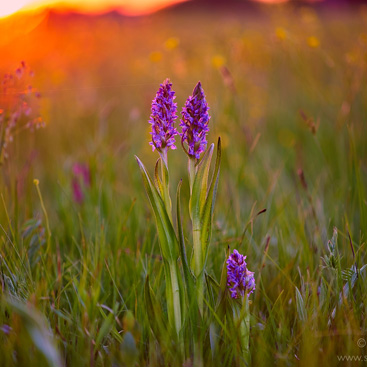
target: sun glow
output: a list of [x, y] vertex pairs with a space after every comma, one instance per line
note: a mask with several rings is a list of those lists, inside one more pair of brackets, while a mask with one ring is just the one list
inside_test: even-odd
[[[128, 15], [140, 15], [150, 13], [170, 5], [189, 0], [0, 0], [0, 19], [11, 15], [18, 12], [20, 10], [25, 11], [29, 10], [32, 11], [45, 8], [51, 8], [66, 11], [73, 11], [85, 13], [100, 13], [107, 12], [111, 10], [116, 10]], [[277, 3], [289, 1], [290, 0], [253, 0], [268, 3]], [[322, 1], [320, 0], [307, 0], [310, 1]]]
[[22, 8], [29, 3], [29, 0], [7, 0], [3, 1], [0, 1], [0, 18], [8, 16], [16, 12]]
[[0, 0], [0, 19], [15, 13], [20, 10], [34, 10], [47, 7], [63, 10], [79, 11], [85, 13], [99, 13], [111, 10], [117, 10], [130, 15], [138, 15], [151, 12], [172, 4], [188, 0]]

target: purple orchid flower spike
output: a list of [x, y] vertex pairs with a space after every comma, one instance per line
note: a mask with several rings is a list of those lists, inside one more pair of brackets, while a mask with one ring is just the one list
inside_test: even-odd
[[227, 260], [227, 285], [229, 288], [232, 298], [236, 299], [244, 296], [246, 292], [248, 297], [255, 289], [255, 282], [254, 273], [248, 270], [246, 262], [245, 263], [246, 256], [241, 255], [237, 250], [234, 250]]
[[[210, 117], [208, 113], [209, 108], [205, 98], [205, 96], [200, 80], [195, 87], [191, 96], [187, 100], [181, 112], [182, 116], [180, 126], [182, 127], [181, 140], [183, 148], [190, 158], [200, 159], [200, 154], [205, 151], [207, 144], [206, 136], [209, 131], [208, 125]], [[188, 148], [187, 150], [183, 143], [186, 141]]]
[[177, 103], [174, 102], [175, 97], [175, 93], [172, 89], [172, 82], [171, 84], [168, 78], [161, 85], [152, 103], [151, 110], [151, 114], [149, 122], [152, 126], [152, 140], [150, 143], [154, 151], [156, 149], [161, 153], [166, 152], [168, 148], [176, 149], [175, 142], [175, 136], [178, 135], [178, 131], [174, 128], [174, 124], [177, 117], [176, 113], [177, 109]]

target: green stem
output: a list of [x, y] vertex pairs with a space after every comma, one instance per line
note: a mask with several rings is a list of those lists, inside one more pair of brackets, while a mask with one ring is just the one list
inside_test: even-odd
[[194, 274], [196, 278], [196, 282], [197, 298], [198, 305], [201, 316], [203, 316], [203, 303], [204, 281], [203, 262], [202, 255], [202, 251], [200, 237], [201, 235], [200, 224], [195, 221], [193, 223], [193, 234], [194, 256]]
[[169, 191], [169, 186], [168, 167], [167, 152], [167, 148], [166, 148], [162, 150], [160, 154], [162, 159], [161, 166], [162, 185], [163, 187], [163, 200], [165, 204], [167, 213], [171, 221], [172, 221], [172, 206]]
[[235, 320], [239, 323], [238, 328], [239, 326], [239, 343], [241, 351], [243, 362], [244, 360], [246, 366], [250, 364], [250, 352], [249, 348], [250, 332], [250, 322], [249, 301], [246, 293], [243, 299], [242, 307], [235, 306], [235, 311], [234, 309], [235, 316]]
[[171, 264], [170, 265], [170, 269], [171, 285], [173, 302], [173, 308], [175, 327], [178, 337], [181, 330], [181, 309], [180, 294], [178, 278], [178, 271], [177, 266], [175, 263]]
[[[192, 213], [191, 207], [190, 208], [190, 214], [192, 222], [193, 234], [194, 263], [194, 274], [196, 278], [196, 291], [197, 301], [199, 309], [200, 315], [203, 316], [203, 309], [204, 275], [203, 269], [204, 265], [203, 258], [201, 240], [201, 227], [200, 218]], [[190, 196], [192, 196], [192, 192], [196, 174], [196, 158], [189, 157], [188, 165], [190, 188]], [[191, 205], [191, 199], [189, 204]]]
[[[196, 216], [192, 215], [191, 204], [191, 199], [190, 201], [190, 214], [192, 223], [193, 233], [194, 266], [194, 274], [196, 278], [195, 290], [196, 296], [196, 302], [200, 316], [196, 320], [195, 330], [194, 353], [194, 366], [199, 367], [203, 367], [203, 348], [201, 330], [200, 325], [197, 325], [197, 321], [202, 319], [203, 315], [204, 301], [204, 280], [203, 261], [201, 241], [201, 233], [200, 218]], [[188, 166], [190, 190], [190, 196], [191, 198], [196, 174], [196, 158], [189, 157]]]
[[203, 358], [202, 354], [203, 350], [201, 341], [200, 341], [198, 337], [194, 344], [194, 361], [193, 366], [198, 367], [202, 367], [203, 365]]
[[[171, 309], [167, 311], [171, 316], [171, 321], [174, 325], [178, 337], [181, 330], [181, 304], [180, 295], [178, 266], [176, 261], [170, 261], [169, 266], [169, 274], [166, 275], [169, 276], [169, 284], [167, 284], [168, 289], [167, 296], [168, 305]], [[160, 152], [162, 161], [161, 164], [161, 171], [163, 191], [163, 199], [166, 209], [168, 215], [172, 223], [172, 207], [171, 200], [169, 192], [169, 177], [168, 168], [167, 151], [167, 147]], [[176, 246], [173, 243], [172, 246]], [[169, 301], [168, 298], [172, 298]]]
[[39, 186], [39, 181], [38, 179], [34, 179], [34, 183], [36, 187], [37, 192], [39, 197], [41, 206], [45, 219], [46, 225], [47, 239], [47, 243], [46, 254], [50, 254], [49, 253], [51, 242], [51, 231], [50, 229], [48, 216], [43, 200], [41, 192]]
[[192, 195], [192, 191], [195, 177], [196, 171], [195, 165], [196, 163], [196, 159], [190, 157], [188, 161], [189, 182], [190, 188], [190, 196]]

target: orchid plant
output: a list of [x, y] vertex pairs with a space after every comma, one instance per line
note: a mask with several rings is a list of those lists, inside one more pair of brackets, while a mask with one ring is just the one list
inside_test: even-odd
[[[174, 340], [176, 354], [183, 361], [187, 354], [191, 355], [190, 346], [186, 344], [184, 338], [186, 326], [191, 330], [195, 366], [202, 366], [204, 362], [204, 352], [203, 348], [207, 334], [203, 320], [209, 316], [209, 309], [205, 297], [208, 285], [207, 262], [212, 229], [213, 215], [218, 184], [221, 158], [221, 142], [218, 138], [216, 159], [211, 177], [210, 169], [215, 146], [211, 144], [207, 149], [207, 135], [209, 131], [209, 109], [201, 83], [199, 81], [182, 109], [180, 125], [182, 132], [178, 132], [174, 125], [177, 118], [177, 106], [171, 82], [167, 79], [161, 85], [152, 103], [150, 121], [152, 138], [150, 145], [159, 155], [152, 178], [142, 162], [136, 157], [142, 176], [146, 192], [154, 213], [163, 263], [166, 285], [165, 289], [168, 323], [165, 321], [161, 307], [152, 290], [147, 276], [145, 284], [145, 299], [151, 328], [161, 347], [167, 350], [171, 348]], [[245, 360], [248, 361], [249, 323], [248, 297], [255, 289], [254, 274], [247, 269], [245, 258], [236, 251], [231, 255], [227, 254], [227, 260], [223, 267], [221, 284], [216, 283], [220, 290], [218, 295], [217, 310], [219, 315], [223, 302], [223, 297], [227, 298], [231, 308], [232, 321], [239, 323], [241, 346]], [[178, 134], [181, 138], [181, 145], [188, 158], [188, 174], [190, 190], [189, 210], [192, 228], [193, 252], [190, 263], [187, 258], [185, 240], [181, 218], [180, 190], [182, 181], [177, 186], [177, 225], [173, 221], [169, 182], [168, 151], [176, 149], [175, 138]]]

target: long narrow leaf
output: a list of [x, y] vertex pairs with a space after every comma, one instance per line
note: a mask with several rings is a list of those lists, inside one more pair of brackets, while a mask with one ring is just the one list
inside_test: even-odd
[[20, 316], [22, 325], [27, 331], [32, 341], [39, 352], [43, 355], [49, 366], [56, 367], [60, 367], [63, 365], [60, 354], [53, 339], [54, 339], [51, 331], [42, 315], [38, 313], [35, 309], [11, 298], [3, 298], [3, 302], [9, 306], [11, 310]]
[[193, 275], [189, 267], [189, 266], [186, 254], [186, 249], [183, 231], [181, 215], [181, 204], [180, 195], [182, 183], [182, 179], [179, 183], [177, 190], [177, 218], [178, 236], [180, 248], [180, 252], [183, 269], [185, 280], [187, 287], [187, 291], [189, 296], [193, 295], [194, 287], [194, 282]]
[[216, 196], [219, 177], [220, 166], [221, 156], [221, 141], [219, 137], [218, 141], [216, 162], [208, 194], [205, 203], [201, 217], [201, 242], [204, 256], [207, 257], [207, 250], [210, 240], [213, 215], [214, 208]]
[[229, 245], [226, 250], [226, 253], [225, 260], [222, 267], [221, 276], [219, 287], [219, 291], [218, 295], [217, 306], [218, 307], [222, 300], [226, 295], [227, 285], [227, 260], [229, 256], [230, 250]]
[[304, 301], [300, 292], [298, 288], [296, 286], [296, 298], [297, 312], [300, 320], [302, 321], [306, 321], [307, 319], [307, 311], [304, 304]]
[[201, 212], [204, 206], [207, 194], [208, 178], [211, 160], [213, 153], [214, 148], [214, 144], [211, 145], [201, 160], [197, 168], [197, 172], [196, 172], [193, 186], [192, 190], [192, 194], [190, 202], [190, 213], [193, 221], [200, 221]]
[[[144, 290], [146, 310], [147, 310], [148, 318], [151, 328], [155, 336], [159, 342], [165, 341], [164, 339], [167, 335], [167, 328], [166, 323], [163, 317], [163, 312], [152, 291], [150, 287], [149, 280], [149, 276], [147, 276], [145, 282]], [[163, 341], [162, 338], [163, 337]]]
[[163, 196], [163, 188], [161, 180], [159, 176], [159, 164], [161, 160], [161, 158], [158, 158], [158, 159], [155, 166], [155, 185], [161, 197]]
[[170, 219], [167, 213], [165, 205], [162, 199], [157, 190], [153, 184], [151, 179], [142, 162], [136, 157], [142, 176], [144, 185], [149, 199], [155, 215], [158, 233], [161, 247], [162, 255], [168, 262], [176, 261], [179, 255], [178, 246], [176, 235]]

